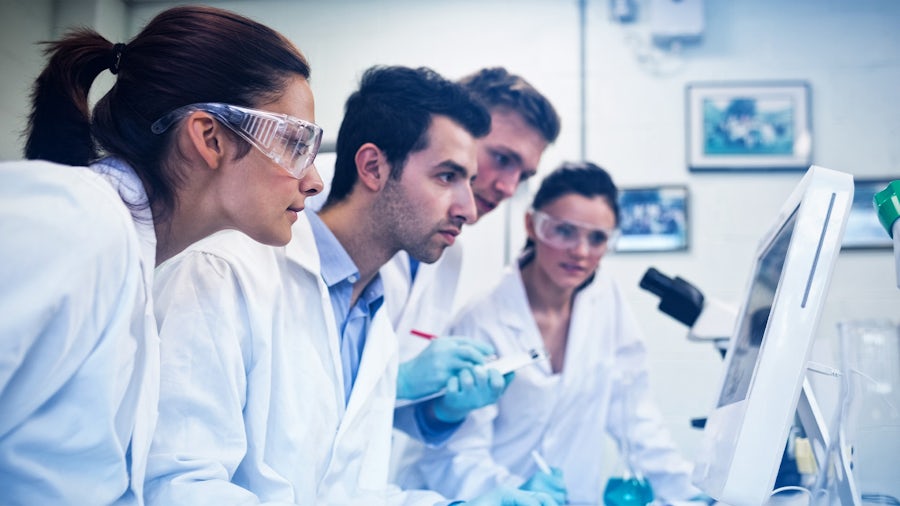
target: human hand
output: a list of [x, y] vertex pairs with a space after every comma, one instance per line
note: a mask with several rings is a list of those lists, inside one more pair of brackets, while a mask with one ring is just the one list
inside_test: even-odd
[[461, 421], [473, 410], [496, 402], [514, 377], [512, 372], [502, 376], [497, 370], [478, 365], [470, 369], [462, 369], [458, 375], [450, 378], [447, 383], [446, 393], [442, 396], [431, 401], [431, 411], [438, 420], [447, 423], [455, 423]]
[[708, 505], [712, 505], [716, 503], [716, 500], [710, 496], [704, 493], [701, 493], [689, 499], [689, 502], [694, 503], [702, 503]]
[[533, 492], [503, 487], [499, 487], [484, 495], [464, 503], [469, 506], [558, 506], [561, 504], [556, 501], [550, 496], [541, 492]]
[[397, 399], [414, 399], [435, 393], [448, 385], [448, 381], [462, 370], [485, 362], [488, 357], [494, 354], [494, 349], [487, 343], [460, 336], [444, 336], [435, 339], [415, 358], [400, 364], [397, 383]]
[[520, 488], [524, 490], [546, 493], [560, 504], [565, 504], [567, 493], [561, 469], [554, 467], [550, 467], [552, 474], [548, 474], [541, 471], [536, 471]]

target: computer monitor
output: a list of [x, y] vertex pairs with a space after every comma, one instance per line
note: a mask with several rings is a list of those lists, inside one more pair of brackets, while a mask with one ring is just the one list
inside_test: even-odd
[[696, 459], [693, 482], [712, 497], [734, 506], [765, 504], [771, 494], [800, 396], [811, 348], [827, 293], [833, 268], [841, 248], [842, 239], [853, 196], [853, 179], [850, 175], [812, 165], [786, 201], [773, 225], [760, 242], [745, 299], [731, 337], [716, 405], [708, 417]]

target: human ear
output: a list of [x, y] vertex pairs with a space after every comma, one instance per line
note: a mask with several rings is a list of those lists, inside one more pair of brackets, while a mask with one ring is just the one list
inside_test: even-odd
[[383, 153], [379, 147], [372, 143], [365, 143], [356, 151], [355, 161], [358, 178], [361, 184], [373, 192], [377, 192], [384, 186], [389, 175], [389, 168]]
[[195, 111], [189, 115], [185, 123], [184, 130], [187, 140], [193, 149], [209, 168], [216, 169], [220, 166], [224, 157], [223, 143], [224, 139], [223, 127], [209, 114], [201, 111]]

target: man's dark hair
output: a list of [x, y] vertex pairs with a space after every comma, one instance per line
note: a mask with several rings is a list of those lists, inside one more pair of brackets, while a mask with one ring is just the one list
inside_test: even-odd
[[358, 150], [364, 143], [373, 143], [384, 153], [391, 168], [390, 178], [399, 179], [409, 154], [428, 148], [427, 132], [434, 116], [439, 115], [449, 117], [476, 138], [486, 135], [490, 128], [490, 116], [484, 106], [460, 85], [446, 79], [431, 69], [421, 67], [416, 69], [398, 66], [376, 66], [368, 69], [363, 75], [359, 87], [347, 100], [343, 120], [337, 136], [335, 169], [330, 191], [324, 207], [328, 207], [349, 195], [357, 179], [355, 157]]

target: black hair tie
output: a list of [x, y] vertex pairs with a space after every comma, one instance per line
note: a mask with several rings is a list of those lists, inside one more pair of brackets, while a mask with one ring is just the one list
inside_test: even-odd
[[122, 56], [127, 44], [121, 43], [117, 43], [113, 45], [112, 51], [113, 53], [112, 63], [109, 69], [112, 74], [115, 75], [119, 72]]

